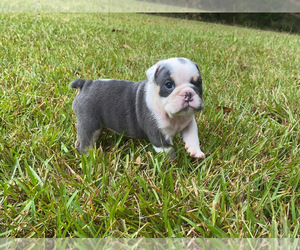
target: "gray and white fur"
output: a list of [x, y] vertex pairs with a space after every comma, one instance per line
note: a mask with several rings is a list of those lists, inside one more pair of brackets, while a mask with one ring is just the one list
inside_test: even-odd
[[74, 81], [69, 85], [73, 88], [79, 88], [80, 90], [73, 103], [73, 109], [77, 118], [77, 150], [81, 153], [86, 153], [88, 149], [96, 142], [102, 129], [106, 128], [118, 134], [123, 134], [126, 136], [138, 139], [149, 139], [156, 152], [167, 152], [171, 157], [175, 157], [175, 153], [172, 146], [174, 134], [181, 133], [187, 149], [191, 156], [198, 158], [205, 158], [204, 154], [200, 149], [197, 126], [194, 115], [196, 111], [200, 111], [204, 106], [202, 96], [202, 81], [198, 65], [185, 58], [171, 58], [159, 62], [147, 70], [146, 74], [148, 79], [144, 81], [136, 82], [110, 79], [90, 80], [79, 79]]

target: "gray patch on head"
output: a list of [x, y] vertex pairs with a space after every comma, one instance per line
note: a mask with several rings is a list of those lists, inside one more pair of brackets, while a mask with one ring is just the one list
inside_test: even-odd
[[183, 64], [186, 64], [187, 62], [188, 61], [184, 58], [178, 58], [178, 61]]
[[165, 84], [169, 82], [171, 82], [175, 84], [174, 80], [171, 78], [170, 69], [169, 69], [166, 67], [162, 67], [157, 74], [155, 82], [156, 82], [156, 84], [160, 86], [159, 95], [162, 97], [167, 97], [172, 93], [173, 89], [170, 90], [165, 87]]

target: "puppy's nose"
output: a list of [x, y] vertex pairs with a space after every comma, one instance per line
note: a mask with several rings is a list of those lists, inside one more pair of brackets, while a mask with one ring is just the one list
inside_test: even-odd
[[192, 93], [190, 92], [186, 92], [184, 95], [184, 100], [185, 102], [189, 102], [193, 101], [192, 97]]

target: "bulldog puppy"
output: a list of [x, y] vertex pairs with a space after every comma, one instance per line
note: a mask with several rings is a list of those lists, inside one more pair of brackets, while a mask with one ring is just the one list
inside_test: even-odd
[[77, 149], [79, 153], [86, 153], [88, 148], [92, 146], [98, 139], [102, 128], [106, 128], [118, 134], [124, 133], [125, 136], [140, 139], [149, 139], [156, 152], [165, 152], [173, 159], [176, 155], [172, 146], [173, 142], [173, 137], [180, 132], [187, 150], [192, 157], [201, 158], [206, 157], [200, 148], [197, 127], [194, 114], [198, 111], [202, 110], [204, 106], [202, 96], [202, 80], [197, 64], [185, 58], [171, 58], [169, 59], [160, 61], [146, 71], [147, 80], [138, 82], [111, 79], [87, 80], [79, 79], [74, 81], [69, 85], [73, 88], [79, 88], [80, 90], [73, 103], [73, 109], [77, 118]]

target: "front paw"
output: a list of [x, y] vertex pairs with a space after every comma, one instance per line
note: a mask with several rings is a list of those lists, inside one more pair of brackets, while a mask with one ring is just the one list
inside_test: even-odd
[[205, 158], [205, 154], [199, 149], [201, 148], [197, 148], [190, 146], [191, 147], [186, 147], [188, 152], [190, 155], [191, 156], [196, 158], [203, 159]]

